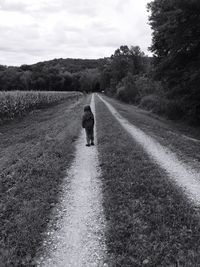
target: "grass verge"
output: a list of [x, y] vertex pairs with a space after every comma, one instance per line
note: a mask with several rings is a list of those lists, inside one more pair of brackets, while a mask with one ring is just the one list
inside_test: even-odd
[[128, 105], [111, 98], [106, 98], [106, 100], [112, 104], [121, 115], [134, 125], [156, 140], [162, 145], [170, 150], [175, 153], [178, 159], [187, 164], [198, 171], [200, 170], [199, 165], [200, 167], [200, 142], [197, 140], [200, 140], [200, 132], [193, 128], [181, 125], [177, 123], [172, 123], [166, 120], [159, 120], [151, 116], [140, 109], [132, 105]]
[[0, 127], [1, 140], [0, 141], [0, 155], [1, 159], [0, 166], [1, 170], [0, 177], [0, 206], [1, 210], [0, 217], [0, 266], [30, 266], [34, 265], [33, 259], [37, 249], [42, 241], [42, 234], [45, 230], [49, 221], [52, 209], [57, 202], [59, 197], [60, 188], [62, 181], [65, 176], [65, 170], [70, 164], [74, 156], [74, 142], [78, 136], [81, 126], [81, 115], [83, 105], [87, 99], [81, 98], [78, 103], [75, 99], [69, 99], [59, 105], [40, 111], [35, 111], [28, 115], [22, 120], [9, 123]]
[[106, 239], [109, 256], [110, 254], [109, 266], [192, 266], [200, 266], [200, 222], [197, 212], [189, 203], [179, 190], [168, 180], [166, 176], [148, 157], [137, 143], [124, 131], [105, 106], [97, 97], [96, 99], [97, 133], [99, 146], [98, 146], [100, 161], [102, 169], [103, 197], [103, 203], [107, 224]]

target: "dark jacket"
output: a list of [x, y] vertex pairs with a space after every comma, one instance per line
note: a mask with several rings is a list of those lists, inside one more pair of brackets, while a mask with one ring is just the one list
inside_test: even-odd
[[88, 106], [84, 108], [84, 113], [82, 119], [82, 127], [88, 129], [90, 129], [94, 127], [94, 116], [89, 106]]

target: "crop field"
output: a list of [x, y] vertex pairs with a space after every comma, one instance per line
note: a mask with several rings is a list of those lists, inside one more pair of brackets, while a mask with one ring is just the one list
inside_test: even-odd
[[15, 117], [22, 116], [33, 109], [45, 107], [59, 102], [66, 99], [71, 99], [80, 97], [81, 93], [75, 92], [52, 92], [54, 91], [47, 92], [39, 91], [41, 92], [29, 91], [20, 92], [18, 91], [14, 91], [10, 92], [0, 92], [0, 123], [5, 122], [3, 121], [11, 120]]

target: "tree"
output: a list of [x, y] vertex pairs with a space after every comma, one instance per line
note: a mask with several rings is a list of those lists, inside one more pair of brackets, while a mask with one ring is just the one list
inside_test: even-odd
[[200, 118], [200, 106], [200, 28], [196, 25], [200, 24], [200, 0], [155, 0], [148, 5], [149, 12], [151, 10], [150, 23], [153, 30], [153, 40], [151, 50], [155, 56], [155, 77], [162, 80], [166, 86], [165, 85], [167, 96], [170, 98], [179, 97], [185, 108], [186, 113]]
[[120, 48], [115, 51], [114, 55], [111, 56], [112, 61], [111, 66], [113, 74], [112, 73], [113, 78], [116, 82], [117, 83], [120, 81], [130, 72], [134, 75], [135, 75], [143, 71], [142, 58], [143, 56], [144, 58], [144, 53], [140, 50], [139, 46], [131, 46], [129, 50], [129, 47], [125, 45], [124, 46], [120, 46]]
[[117, 97], [121, 100], [130, 103], [136, 103], [138, 100], [139, 93], [134, 79], [134, 76], [129, 72], [125, 78], [118, 84], [117, 93]]
[[28, 71], [24, 71], [21, 75], [20, 78], [20, 82], [21, 82], [24, 88], [24, 90], [28, 90], [27, 91], [31, 90], [32, 73], [30, 70], [26, 70]]
[[20, 81], [21, 72], [20, 72], [19, 68], [15, 67], [9, 67], [0, 72], [0, 90], [5, 91], [18, 90], [22, 90], [23, 88], [23, 87]]
[[65, 91], [70, 91], [72, 86], [72, 82], [73, 78], [72, 79], [72, 74], [67, 71], [66, 71], [60, 75], [63, 77], [63, 86], [62, 90]]
[[98, 70], [96, 69], [89, 69], [87, 70], [86, 70], [81, 73], [80, 82], [81, 87], [81, 91], [90, 92], [92, 92], [99, 91], [100, 87], [99, 85], [100, 83], [100, 74]]
[[101, 69], [101, 80], [100, 82], [101, 86], [101, 90], [105, 90], [109, 93], [111, 94], [115, 94], [117, 90], [118, 85], [130, 72], [132, 75], [136, 75], [145, 71], [145, 65], [147, 61], [148, 60], [144, 60], [145, 56], [143, 52], [141, 51], [139, 46], [131, 46], [130, 49], [127, 45], [123, 45], [118, 48], [111, 57], [111, 58], [106, 60], [104, 65]]

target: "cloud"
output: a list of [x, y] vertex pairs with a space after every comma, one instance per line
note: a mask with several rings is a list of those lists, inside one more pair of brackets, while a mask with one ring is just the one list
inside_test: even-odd
[[25, 10], [27, 6], [25, 3], [26, 2], [23, 2], [15, 0], [0, 0], [0, 10], [9, 11], [25, 11]]
[[148, 23], [148, 15], [146, 9], [147, 0], [128, 0], [124, 1], [120, 0], [103, 0], [99, 1], [83, 0], [6, 0], [0, 0], [0, 64], [14, 65], [18, 65], [26, 63], [28, 64], [39, 61], [62, 57], [96, 58], [100, 57], [109, 56], [122, 44], [133, 45], [139, 45], [143, 51], [147, 52], [147, 48], [151, 42], [151, 31]]

